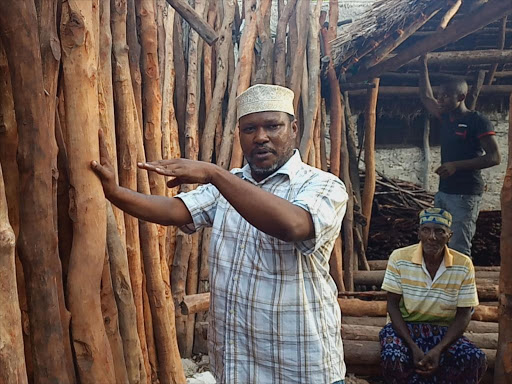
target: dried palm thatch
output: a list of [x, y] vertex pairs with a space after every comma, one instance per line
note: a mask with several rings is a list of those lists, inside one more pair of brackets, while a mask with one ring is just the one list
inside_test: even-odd
[[345, 28], [338, 38], [333, 41], [332, 46], [332, 55], [336, 67], [338, 67], [356, 55], [360, 56], [366, 49], [371, 50], [375, 43], [402, 27], [413, 17], [417, 15], [437, 0], [377, 0], [356, 20]]

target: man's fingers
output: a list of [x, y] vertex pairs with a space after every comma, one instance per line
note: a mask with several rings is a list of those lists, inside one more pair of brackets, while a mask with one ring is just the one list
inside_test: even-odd
[[104, 133], [102, 129], [99, 129], [98, 133], [99, 143], [100, 157], [105, 159], [107, 160], [109, 159], [109, 155], [105, 140]]
[[96, 161], [92, 161], [91, 163], [91, 167], [97, 174], [99, 176], [102, 178], [104, 178], [108, 175], [105, 173], [107, 173], [106, 169], [98, 162]]
[[170, 188], [174, 188], [182, 184], [179, 178], [173, 178], [167, 182], [167, 187]]

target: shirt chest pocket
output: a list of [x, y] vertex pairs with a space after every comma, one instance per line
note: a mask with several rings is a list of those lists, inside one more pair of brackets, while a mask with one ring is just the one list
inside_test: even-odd
[[288, 243], [262, 233], [258, 233], [257, 250], [257, 267], [266, 272], [272, 274], [295, 274], [297, 270], [297, 255], [293, 243]]
[[454, 130], [455, 140], [460, 141], [466, 141], [468, 133], [468, 129], [466, 125], [462, 124], [460, 124], [454, 128]]

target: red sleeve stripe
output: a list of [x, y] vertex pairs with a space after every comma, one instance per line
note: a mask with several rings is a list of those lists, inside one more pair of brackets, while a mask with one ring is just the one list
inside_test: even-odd
[[482, 139], [481, 138], [489, 135], [493, 135], [497, 134], [493, 131], [489, 131], [491, 132], [486, 132], [481, 134], [481, 135], [478, 136], [478, 139]]

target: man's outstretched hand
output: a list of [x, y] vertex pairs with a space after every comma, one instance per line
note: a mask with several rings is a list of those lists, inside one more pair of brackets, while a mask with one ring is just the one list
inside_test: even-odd
[[91, 163], [91, 167], [98, 176], [102, 184], [105, 195], [108, 199], [112, 195], [117, 187], [115, 176], [115, 170], [109, 159], [109, 154], [106, 145], [103, 130], [100, 129], [98, 132], [99, 140], [99, 145], [100, 159], [99, 163], [94, 159]]
[[139, 168], [155, 172], [164, 176], [171, 177], [173, 178], [166, 183], [169, 188], [173, 188], [182, 184], [206, 184], [211, 183], [214, 173], [218, 170], [218, 166], [210, 163], [185, 159], [179, 159], [163, 160], [159, 161], [142, 163], [138, 163]]

